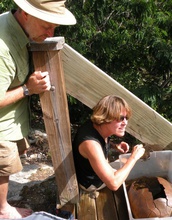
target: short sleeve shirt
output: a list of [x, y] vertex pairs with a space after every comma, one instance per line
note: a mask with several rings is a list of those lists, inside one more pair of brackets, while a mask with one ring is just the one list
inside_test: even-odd
[[[24, 83], [29, 72], [29, 60], [27, 47], [29, 40], [23, 30], [18, 23], [14, 17], [12, 11], [11, 12], [7, 12], [0, 15], [0, 100], [3, 100], [7, 91], [16, 88]], [[17, 140], [21, 139], [27, 135], [29, 130], [29, 120], [28, 101], [27, 97], [17, 102], [3, 108], [0, 108], [0, 140]]]

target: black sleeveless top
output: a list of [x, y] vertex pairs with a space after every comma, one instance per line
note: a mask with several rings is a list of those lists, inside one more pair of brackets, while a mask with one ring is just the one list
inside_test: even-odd
[[76, 172], [78, 182], [86, 188], [87, 188], [91, 185], [93, 185], [97, 187], [97, 188], [101, 186], [103, 183], [100, 179], [96, 174], [92, 168], [88, 159], [84, 158], [79, 152], [79, 146], [83, 141], [88, 140], [93, 140], [98, 142], [101, 146], [106, 159], [108, 156], [108, 144], [106, 144], [103, 138], [93, 126], [93, 124], [91, 120], [89, 120], [83, 125], [79, 128], [73, 142], [73, 154]]

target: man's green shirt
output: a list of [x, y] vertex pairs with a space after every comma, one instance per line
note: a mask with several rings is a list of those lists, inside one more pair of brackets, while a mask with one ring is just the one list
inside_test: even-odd
[[[23, 84], [24, 83], [29, 72], [29, 63], [27, 46], [29, 41], [26, 35], [23, 30], [18, 23], [11, 12], [8, 12], [0, 15], [0, 100], [3, 100], [7, 91]], [[29, 119], [28, 102], [28, 98], [24, 98], [19, 101], [8, 106], [0, 109], [0, 140], [9, 140], [13, 141], [21, 139], [28, 135], [29, 127]]]

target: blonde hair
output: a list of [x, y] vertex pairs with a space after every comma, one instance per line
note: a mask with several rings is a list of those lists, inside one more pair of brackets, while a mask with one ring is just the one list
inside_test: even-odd
[[131, 109], [126, 101], [120, 97], [113, 95], [109, 95], [104, 97], [93, 107], [93, 112], [91, 116], [91, 118], [92, 122], [98, 125], [100, 125], [104, 123], [109, 123], [115, 120], [120, 120], [121, 112], [123, 109], [126, 110], [127, 115], [126, 115], [129, 119], [131, 116]]

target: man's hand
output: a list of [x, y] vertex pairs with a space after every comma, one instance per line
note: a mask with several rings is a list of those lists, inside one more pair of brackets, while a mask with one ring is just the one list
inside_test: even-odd
[[32, 74], [31, 75], [26, 83], [26, 85], [29, 91], [29, 95], [35, 94], [39, 94], [46, 91], [49, 91], [51, 87], [49, 75], [49, 73], [47, 72], [36, 71]]

